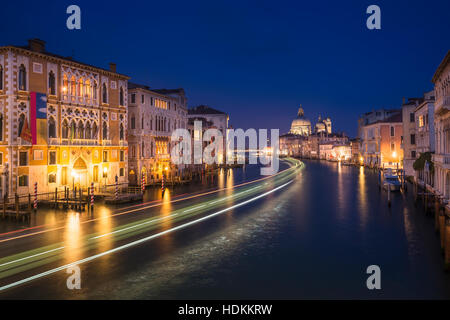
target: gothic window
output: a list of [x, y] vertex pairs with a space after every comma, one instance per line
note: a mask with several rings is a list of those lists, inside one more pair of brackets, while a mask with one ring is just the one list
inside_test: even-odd
[[94, 121], [92, 128], [92, 139], [97, 139], [98, 135], [98, 130], [97, 125]]
[[53, 117], [50, 117], [49, 121], [48, 122], [48, 137], [51, 138], [56, 138], [56, 125], [55, 121]]
[[123, 141], [124, 139], [124, 127], [122, 123], [120, 124], [120, 128], [119, 135], [120, 141]]
[[98, 82], [94, 81], [93, 90], [93, 97], [95, 101], [97, 98], [97, 83]]
[[71, 95], [74, 96], [76, 95], [76, 88], [77, 90], [76, 80], [74, 76], [72, 76], [71, 79]]
[[64, 120], [62, 126], [62, 137], [63, 139], [67, 139], [68, 137], [69, 129], [67, 120]]
[[83, 139], [84, 137], [84, 126], [81, 120], [78, 122], [77, 135], [77, 139]]
[[27, 87], [26, 84], [26, 69], [24, 65], [22, 64], [19, 68], [19, 90], [25, 91]]
[[69, 86], [68, 82], [68, 78], [66, 74], [64, 74], [63, 77], [63, 86], [62, 91], [63, 89], [63, 94], [67, 94], [68, 90], [68, 86]]
[[107, 98], [107, 87], [105, 83], [104, 83], [102, 87], [102, 102], [104, 103], [108, 103]]
[[49, 92], [51, 95], [55, 95], [56, 93], [56, 87], [55, 76], [52, 70], [49, 74], [49, 78], [48, 79], [49, 83], [48, 84]]
[[85, 132], [85, 138], [87, 139], [91, 139], [91, 127], [90, 122], [87, 122]]
[[102, 135], [104, 140], [107, 140], [108, 138], [108, 128], [107, 123], [105, 120], [103, 123], [103, 130]]
[[1, 64], [0, 67], [0, 90], [3, 90], [3, 68]]
[[92, 88], [90, 80], [88, 80], [90, 79], [86, 80], [85, 85], [85, 95], [83, 95], [87, 98], [91, 98], [92, 96]]
[[74, 139], [76, 136], [76, 124], [74, 120], [73, 119], [70, 125], [70, 139]]
[[124, 91], [122, 87], [120, 89], [120, 102], [119, 102], [121, 106], [124, 106]]

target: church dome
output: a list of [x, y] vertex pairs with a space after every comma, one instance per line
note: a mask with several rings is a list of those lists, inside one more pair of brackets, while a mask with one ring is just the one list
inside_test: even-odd
[[302, 135], [309, 135], [311, 132], [311, 121], [304, 117], [304, 112], [301, 106], [300, 107], [297, 116], [297, 118], [292, 121], [290, 133]]

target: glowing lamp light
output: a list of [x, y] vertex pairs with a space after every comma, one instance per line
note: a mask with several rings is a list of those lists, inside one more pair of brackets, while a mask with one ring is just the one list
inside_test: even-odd
[[395, 151], [392, 153], [392, 157], [395, 158], [397, 157], [397, 153]]
[[105, 173], [106, 175], [107, 171], [107, 167], [104, 167], [103, 169], [103, 173]]

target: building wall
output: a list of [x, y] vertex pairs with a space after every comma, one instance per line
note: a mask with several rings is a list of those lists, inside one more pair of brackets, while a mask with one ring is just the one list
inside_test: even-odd
[[170, 151], [172, 146], [171, 137], [173, 130], [180, 128], [187, 129], [187, 118], [186, 99], [183, 95], [179, 97], [164, 95], [142, 88], [134, 88], [129, 90], [130, 99], [128, 116], [129, 114], [129, 146], [130, 150], [129, 167], [130, 183], [136, 184], [140, 184], [143, 175], [146, 184], [154, 183], [161, 180], [163, 173], [169, 178], [183, 174], [184, 165], [177, 166], [172, 164], [170, 160]]
[[[127, 182], [126, 158], [127, 148], [125, 131], [120, 137], [119, 132], [120, 123], [126, 128], [127, 114], [126, 101], [127, 77], [108, 71], [32, 51], [10, 47], [1, 47], [0, 52], [0, 62], [3, 66], [4, 89], [0, 94], [0, 106], [3, 117], [3, 137], [0, 148], [4, 162], [0, 169], [3, 173], [1, 182], [2, 192], [25, 194], [33, 191], [35, 182], [38, 182], [38, 192], [54, 191], [56, 187], [76, 184], [85, 187], [94, 181], [97, 186], [101, 183], [103, 168], [107, 169], [107, 178], [102, 182], [113, 183], [117, 174], [119, 182]], [[37, 134], [35, 145], [19, 137], [19, 127], [24, 116], [28, 125], [31, 126], [31, 96], [33, 92], [43, 94], [46, 100], [46, 118], [36, 120]], [[62, 138], [63, 123], [71, 124], [73, 120], [75, 124], [74, 136]], [[98, 130], [95, 139], [86, 139], [86, 126], [96, 123]], [[19, 71], [22, 66], [26, 69], [26, 84], [24, 88], [19, 88]], [[100, 86], [105, 83], [108, 102], [102, 103], [100, 99]], [[72, 84], [63, 81], [63, 75], [75, 78], [74, 88], [77, 94], [71, 95]], [[50, 71], [55, 76], [55, 91], [51, 92], [49, 84]], [[125, 98], [122, 105], [118, 105], [120, 89], [124, 90]], [[53, 122], [55, 127], [55, 137], [49, 137], [50, 123]], [[56, 153], [56, 163], [50, 163], [49, 159], [50, 150]], [[21, 165], [18, 160], [21, 153], [27, 157], [27, 163]], [[102, 155], [105, 150], [108, 154], [107, 162], [103, 162]], [[100, 128], [104, 123], [107, 129], [104, 137]], [[74, 166], [79, 158], [78, 164], [83, 163], [83, 168], [75, 169]], [[82, 87], [87, 89], [82, 96], [77, 91]], [[98, 166], [96, 173], [94, 178], [94, 166]], [[94, 91], [93, 81], [98, 83]], [[119, 160], [122, 151], [124, 161]], [[92, 85], [85, 86], [88, 79]], [[83, 78], [83, 86], [78, 82]], [[80, 131], [80, 139], [75, 138]], [[56, 181], [51, 180], [56, 173]], [[28, 178], [28, 184], [23, 183]], [[66, 176], [61, 176], [64, 171]]]
[[404, 134], [403, 139], [403, 144], [404, 156], [403, 165], [405, 172], [406, 176], [414, 176], [415, 174], [413, 167], [413, 164], [417, 157], [417, 153], [416, 149], [417, 139], [415, 121], [415, 113], [416, 103], [409, 103], [402, 106], [402, 112], [403, 130]]

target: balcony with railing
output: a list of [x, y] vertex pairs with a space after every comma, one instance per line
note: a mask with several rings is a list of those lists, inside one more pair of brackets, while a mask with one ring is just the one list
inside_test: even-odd
[[432, 157], [432, 161], [437, 165], [442, 167], [446, 169], [450, 169], [450, 154], [433, 154]]
[[[64, 138], [62, 139], [61, 140], [61, 145], [71, 145], [90, 146], [95, 146], [99, 144], [97, 139], [72, 139]], [[55, 140], [53, 137], [52, 140]]]

